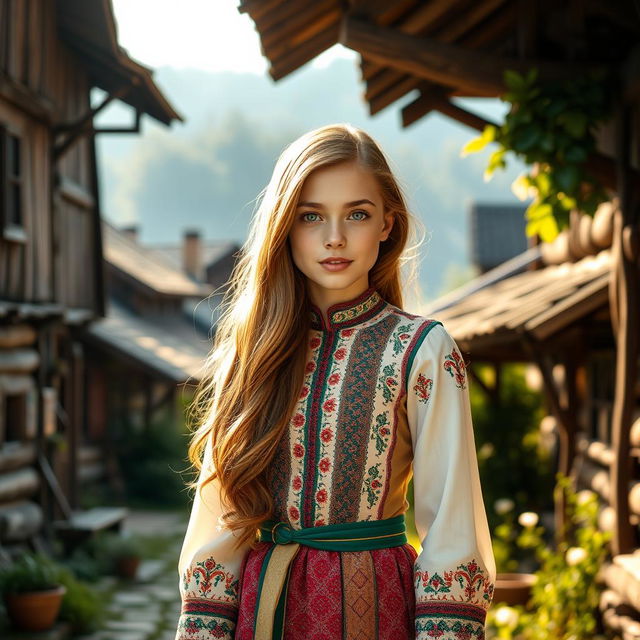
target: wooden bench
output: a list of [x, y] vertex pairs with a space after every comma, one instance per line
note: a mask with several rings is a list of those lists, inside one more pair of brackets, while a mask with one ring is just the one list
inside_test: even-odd
[[122, 523], [130, 511], [127, 507], [96, 507], [84, 510], [72, 510], [46, 458], [40, 453], [38, 460], [40, 468], [64, 514], [64, 518], [53, 522], [53, 530], [62, 541], [65, 555], [70, 553], [75, 546], [101, 531], [108, 530], [120, 532]]
[[129, 511], [126, 507], [96, 507], [88, 510], [72, 512], [70, 518], [53, 522], [54, 531], [63, 542], [65, 553], [69, 553], [79, 544], [85, 541], [100, 531], [110, 530], [116, 532], [121, 531], [121, 526]]

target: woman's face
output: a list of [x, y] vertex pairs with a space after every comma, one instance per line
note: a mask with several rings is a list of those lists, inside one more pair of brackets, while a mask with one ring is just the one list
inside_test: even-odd
[[[383, 213], [383, 202], [377, 181], [372, 174], [355, 161], [351, 161], [317, 169], [308, 176], [303, 185], [289, 237], [294, 263], [306, 277], [310, 297], [317, 304], [323, 302], [330, 304], [354, 298], [369, 287], [368, 274], [378, 257], [379, 243], [387, 238], [393, 226], [393, 213]], [[343, 258], [349, 261], [348, 265], [339, 268], [323, 265], [322, 261], [334, 257]]]

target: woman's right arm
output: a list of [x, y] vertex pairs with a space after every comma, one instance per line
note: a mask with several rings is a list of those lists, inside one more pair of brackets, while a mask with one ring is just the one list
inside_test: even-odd
[[209, 640], [214, 637], [224, 640], [232, 640], [237, 620], [240, 573], [243, 560], [250, 547], [247, 543], [238, 549], [234, 549], [235, 535], [228, 529], [223, 529], [218, 519], [222, 512], [217, 479], [202, 487], [202, 483], [211, 473], [211, 445], [209, 439], [205, 448], [204, 456], [190, 517], [178, 562], [179, 588], [182, 602], [175, 640]]

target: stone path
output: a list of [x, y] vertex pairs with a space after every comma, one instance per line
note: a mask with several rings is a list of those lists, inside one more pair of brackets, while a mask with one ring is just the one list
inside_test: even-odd
[[145, 561], [141, 564], [135, 581], [130, 583], [123, 582], [111, 577], [105, 578], [101, 586], [113, 588], [113, 594], [109, 604], [105, 628], [88, 635], [74, 636], [79, 640], [174, 640], [180, 609], [180, 598], [178, 586], [177, 560], [187, 524], [182, 514], [161, 512], [130, 512], [124, 525], [125, 531], [146, 535], [162, 534], [171, 536], [171, 542], [158, 558]]

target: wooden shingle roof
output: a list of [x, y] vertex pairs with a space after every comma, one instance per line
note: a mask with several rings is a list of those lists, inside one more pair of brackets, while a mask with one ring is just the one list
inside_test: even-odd
[[[605, 249], [594, 255], [587, 256], [578, 261], [546, 266], [542, 269], [524, 271], [485, 286], [445, 304], [438, 299], [421, 310], [421, 314], [441, 320], [464, 351], [473, 351], [477, 359], [483, 356], [510, 359], [517, 359], [522, 356], [521, 333], [526, 332], [537, 340], [544, 340], [586, 316], [607, 306], [611, 263], [611, 249]], [[473, 282], [466, 285], [467, 291]], [[490, 276], [490, 271], [484, 277]]]
[[390, 0], [242, 0], [237, 9], [252, 19], [259, 34], [263, 53], [269, 62], [269, 73], [275, 81], [283, 78], [335, 44], [341, 43], [359, 53], [361, 76], [365, 86], [364, 95], [372, 115], [415, 90], [419, 95], [402, 109], [403, 126], [407, 126], [433, 109], [454, 112], [456, 108], [448, 99], [454, 96], [496, 96], [503, 90], [503, 69], [525, 70], [536, 64], [543, 77], [562, 78], [595, 65], [605, 65], [624, 59], [640, 34], [640, 21], [631, 0], [612, 3], [586, 1], [575, 3], [571, 35], [561, 26], [570, 15], [569, 6], [542, 13], [538, 3], [523, 3], [512, 0]]
[[188, 277], [181, 268], [151, 249], [143, 247], [108, 222], [103, 219], [102, 224], [102, 230], [104, 246], [104, 257], [109, 264], [125, 274], [141, 286], [145, 287], [155, 293], [172, 296], [187, 297], [205, 297], [210, 294], [212, 288], [206, 284], [196, 282]]

